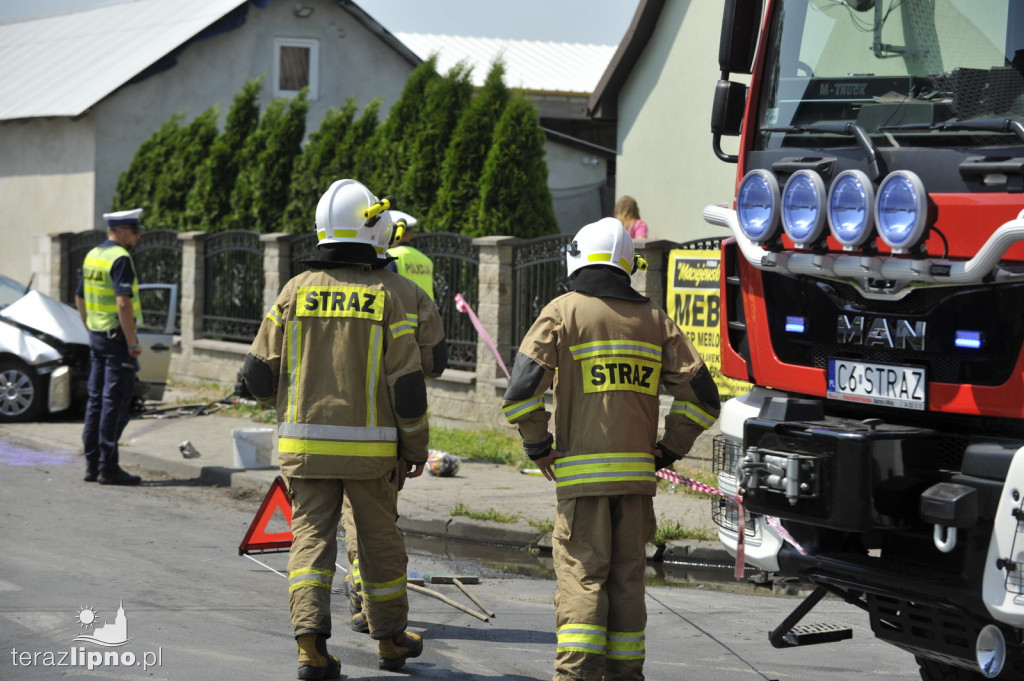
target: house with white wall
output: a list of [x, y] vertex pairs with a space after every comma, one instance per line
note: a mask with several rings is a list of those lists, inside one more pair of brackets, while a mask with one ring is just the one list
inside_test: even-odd
[[[637, 200], [642, 218], [649, 224], [649, 238], [682, 242], [703, 238], [728, 236], [723, 231], [704, 222], [701, 214], [706, 204], [731, 201], [734, 196], [736, 166], [720, 161], [713, 152], [710, 122], [714, 89], [719, 76], [718, 50], [724, 0], [641, 0], [628, 30], [589, 101], [588, 112], [596, 120], [614, 121], [616, 127], [615, 196], [630, 195]], [[735, 140], [726, 139], [724, 147]]]

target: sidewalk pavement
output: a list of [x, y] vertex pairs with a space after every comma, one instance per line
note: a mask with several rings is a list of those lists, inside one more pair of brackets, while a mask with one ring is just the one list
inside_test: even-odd
[[[531, 523], [554, 522], [556, 505], [554, 484], [541, 476], [524, 474], [509, 465], [470, 461], [460, 455], [461, 465], [456, 477], [440, 478], [427, 473], [408, 481], [399, 496], [399, 527], [408, 534], [512, 547], [550, 547], [550, 537]], [[146, 479], [147, 471], [181, 479], [197, 479], [206, 484], [253, 490], [262, 497], [280, 472], [276, 467], [276, 450], [270, 451], [271, 468], [236, 468], [234, 449], [236, 437], [233, 431], [275, 428], [274, 424], [263, 424], [250, 419], [207, 413], [201, 415], [133, 417], [121, 438], [121, 465]], [[80, 419], [40, 423], [0, 424], [0, 440], [33, 445], [51, 451], [71, 452], [81, 458], [83, 475], [86, 469], [81, 444], [82, 425]], [[704, 529], [714, 536], [718, 529], [711, 520], [710, 496], [666, 492], [663, 485], [653, 503], [658, 522], [676, 522], [684, 528]], [[659, 547], [649, 546], [650, 561], [717, 563], [730, 566], [734, 559], [715, 541], [678, 540]], [[521, 517], [515, 524], [450, 516], [450, 508], [460, 503], [473, 512], [493, 511]], [[194, 397], [186, 388], [169, 388], [165, 395], [165, 404], [179, 404]], [[187, 441], [199, 456], [186, 458], [179, 447]], [[254, 516], [259, 502], [253, 501]]]

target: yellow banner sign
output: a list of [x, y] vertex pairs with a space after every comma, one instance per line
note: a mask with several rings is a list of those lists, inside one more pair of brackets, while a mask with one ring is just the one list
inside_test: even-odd
[[733, 397], [747, 393], [753, 387], [747, 382], [724, 377], [721, 372], [720, 339], [721, 311], [720, 287], [720, 252], [716, 250], [695, 250], [678, 249], [670, 251], [667, 282], [666, 311], [693, 343], [708, 367], [723, 397]]

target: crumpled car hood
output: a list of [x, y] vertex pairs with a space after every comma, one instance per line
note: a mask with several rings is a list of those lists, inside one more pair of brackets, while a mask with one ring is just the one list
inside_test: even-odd
[[[82, 322], [77, 310], [37, 291], [30, 291], [25, 296], [0, 311], [0, 347], [18, 355], [30, 363], [59, 358], [60, 354], [52, 349], [48, 344], [33, 336], [32, 332], [38, 332], [44, 338], [48, 336], [64, 343], [89, 345], [88, 331]], [[9, 320], [16, 325], [4, 324], [3, 320]]]

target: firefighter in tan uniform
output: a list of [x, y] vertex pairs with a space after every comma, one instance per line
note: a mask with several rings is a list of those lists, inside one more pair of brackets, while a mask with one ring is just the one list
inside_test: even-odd
[[[569, 293], [557, 297], [545, 307], [521, 343], [503, 404], [507, 419], [518, 426], [526, 452], [548, 479], [556, 482], [557, 513], [552, 550], [557, 581], [555, 601], [557, 645], [554, 681], [642, 680], [645, 655], [645, 546], [656, 532], [653, 505], [657, 469], [669, 466], [688, 452], [696, 437], [716, 421], [720, 407], [716, 385], [694, 346], [665, 312], [631, 287], [630, 276], [635, 266], [632, 241], [618, 220], [607, 218], [581, 228], [567, 251]], [[657, 441], [660, 385], [673, 397], [662, 440]], [[554, 384], [555, 430], [552, 437], [543, 393]]]
[[408, 610], [406, 583], [407, 554], [396, 521], [396, 479], [421, 475], [427, 455], [428, 430], [425, 384], [414, 334], [401, 301], [373, 274], [381, 211], [387, 207], [358, 182], [339, 179], [321, 198], [316, 211], [317, 257], [307, 263], [312, 268], [289, 281], [264, 320], [240, 373], [249, 391], [259, 399], [276, 404], [278, 416], [279, 458], [292, 500], [294, 540], [288, 560], [290, 613], [298, 650], [298, 679], [331, 679], [340, 677], [340, 661], [327, 653], [325, 640], [331, 635], [330, 597], [337, 556], [337, 532], [343, 497], [349, 498], [358, 532], [364, 597], [376, 605], [369, 613], [369, 634], [378, 641], [379, 668], [394, 670], [422, 652], [422, 638], [406, 631]]
[[[402, 301], [419, 347], [422, 368], [426, 377], [435, 378], [442, 374], [448, 363], [448, 353], [442, 320], [436, 305], [424, 289], [408, 278], [385, 268], [394, 258], [387, 254], [387, 248], [400, 239], [409, 218], [407, 214], [390, 209], [381, 215], [386, 228], [380, 230], [377, 248], [378, 258], [373, 269], [384, 285]], [[366, 610], [374, 606], [373, 601], [363, 601], [361, 594], [361, 577], [358, 556], [357, 530], [351, 512], [351, 505], [346, 497], [342, 510], [342, 524], [344, 528], [347, 553], [352, 570], [344, 579], [345, 591], [350, 600], [351, 628], [359, 633], [369, 633], [368, 620]], [[402, 489], [404, 481], [400, 476], [398, 483], [398, 491]]]

